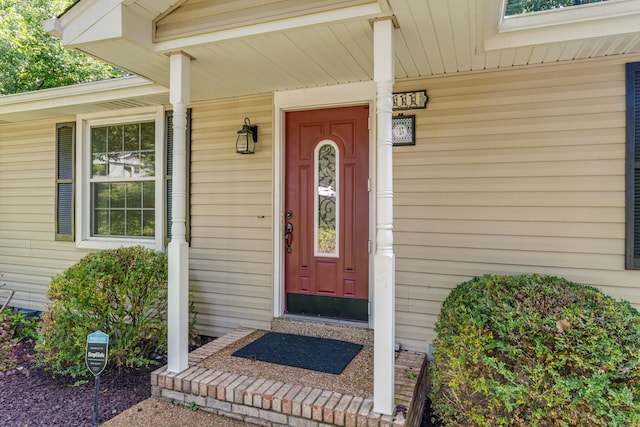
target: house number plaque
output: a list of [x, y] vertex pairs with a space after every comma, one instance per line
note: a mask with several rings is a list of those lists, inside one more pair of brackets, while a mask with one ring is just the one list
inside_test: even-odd
[[396, 111], [416, 109], [425, 109], [429, 98], [428, 98], [426, 90], [418, 90], [420, 91], [401, 92], [397, 92], [392, 94], [393, 102], [393, 110]]

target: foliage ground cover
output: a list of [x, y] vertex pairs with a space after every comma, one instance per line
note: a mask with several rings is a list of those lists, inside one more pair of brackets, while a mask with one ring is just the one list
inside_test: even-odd
[[11, 309], [4, 309], [0, 315], [0, 372], [10, 370], [16, 367], [20, 362], [24, 361], [25, 356], [19, 353], [25, 341], [33, 341], [37, 336], [36, 325], [37, 327], [37, 319], [29, 319], [22, 313], [17, 310]]
[[561, 278], [537, 275], [515, 276], [483, 276], [461, 284], [455, 288], [444, 302], [436, 328], [437, 338], [431, 370], [433, 388], [431, 394], [434, 413], [448, 426], [640, 426], [640, 314], [627, 302], [614, 300], [595, 288], [570, 282]]

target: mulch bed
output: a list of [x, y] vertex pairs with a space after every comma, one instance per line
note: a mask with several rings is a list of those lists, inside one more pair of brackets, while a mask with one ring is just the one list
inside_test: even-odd
[[[15, 370], [0, 373], [0, 425], [7, 427], [64, 426], [92, 426], [95, 386], [94, 377], [74, 378], [58, 376], [54, 377], [41, 368], [36, 367], [32, 361], [26, 360]], [[100, 382], [98, 421], [105, 422], [126, 409], [150, 397], [150, 373], [158, 367], [152, 367], [143, 369], [132, 369], [119, 372], [106, 372], [101, 375]], [[20, 353], [27, 356], [33, 354], [33, 343], [24, 343]], [[159, 362], [164, 364], [164, 359]]]

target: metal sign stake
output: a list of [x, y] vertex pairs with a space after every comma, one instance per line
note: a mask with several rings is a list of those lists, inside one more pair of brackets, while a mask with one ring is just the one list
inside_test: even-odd
[[96, 424], [97, 422], [98, 415], [99, 399], [99, 393], [100, 375], [96, 375], [98, 376], [95, 376], [95, 387], [94, 400], [93, 419], [93, 423]]

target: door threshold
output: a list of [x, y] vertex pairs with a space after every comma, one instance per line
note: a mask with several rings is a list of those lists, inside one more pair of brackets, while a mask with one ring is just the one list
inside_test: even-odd
[[306, 322], [322, 323], [334, 325], [354, 327], [366, 329], [369, 329], [369, 323], [366, 321], [360, 321], [340, 319], [324, 317], [298, 315], [296, 314], [289, 314], [285, 313], [280, 317], [284, 319], [296, 320]]

